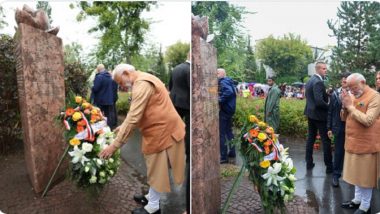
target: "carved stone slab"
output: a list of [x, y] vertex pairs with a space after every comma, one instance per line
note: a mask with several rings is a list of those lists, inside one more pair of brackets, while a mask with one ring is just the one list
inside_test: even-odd
[[202, 23], [196, 23], [199, 21], [194, 19], [192, 21], [192, 213], [218, 213], [220, 208], [221, 201], [220, 194], [220, 165], [219, 132], [218, 85], [216, 69], [217, 69], [217, 57], [216, 49], [210, 44], [205, 42], [201, 37], [206, 37], [202, 33], [208, 29], [200, 31]]
[[[64, 150], [65, 144], [63, 140], [62, 132], [54, 118], [59, 114], [60, 110], [65, 105], [64, 70], [62, 40], [54, 35], [45, 32], [25, 24], [20, 23], [16, 34], [17, 48], [16, 46], [17, 66], [17, 80], [22, 123], [24, 140], [25, 156], [29, 175], [33, 188], [36, 193], [43, 191], [59, 160]], [[65, 171], [63, 166], [55, 178], [62, 177]]]

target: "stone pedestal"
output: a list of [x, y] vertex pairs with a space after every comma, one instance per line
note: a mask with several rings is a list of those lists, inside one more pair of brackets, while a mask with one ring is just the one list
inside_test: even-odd
[[207, 20], [205, 25], [198, 23], [193, 18], [192, 25], [192, 213], [196, 214], [201, 213], [219, 213], [221, 201], [220, 182], [220, 174], [219, 123], [218, 91], [216, 50], [212, 45], [205, 42], [201, 37], [205, 37], [205, 33], [208, 29], [201, 29], [203, 26], [207, 26]]
[[[30, 179], [35, 192], [39, 193], [43, 191], [59, 160], [64, 151], [65, 145], [63, 138], [62, 130], [57, 123], [55, 118], [60, 112], [65, 103], [64, 72], [63, 52], [61, 39], [54, 35], [46, 33], [40, 30], [25, 24], [19, 24], [18, 29], [15, 36], [17, 44], [16, 50], [17, 64], [17, 80], [23, 132], [26, 164]], [[57, 179], [64, 175], [65, 170], [62, 166], [56, 177]]]

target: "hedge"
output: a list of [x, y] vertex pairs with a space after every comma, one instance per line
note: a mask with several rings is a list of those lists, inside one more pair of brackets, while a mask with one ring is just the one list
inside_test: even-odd
[[[307, 132], [307, 120], [303, 113], [306, 102], [305, 100], [287, 99], [281, 98], [280, 105], [280, 123], [279, 134], [283, 135], [290, 136], [304, 137]], [[265, 99], [257, 98], [247, 98], [237, 97], [236, 111], [233, 120], [234, 127], [238, 129], [243, 126], [244, 122], [248, 119], [248, 115], [252, 114], [256, 115], [259, 119], [263, 120], [264, 110], [264, 105]]]

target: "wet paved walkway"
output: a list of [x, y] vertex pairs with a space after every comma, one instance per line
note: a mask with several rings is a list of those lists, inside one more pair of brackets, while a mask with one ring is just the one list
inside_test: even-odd
[[[134, 209], [141, 206], [133, 200], [133, 195], [143, 193], [149, 188], [146, 184], [146, 174], [145, 163], [141, 154], [139, 134], [135, 133], [130, 140], [122, 149], [122, 156], [123, 160], [118, 172], [105, 187], [98, 198], [93, 198], [86, 192], [77, 188], [73, 183], [68, 180], [64, 180], [55, 186], [47, 193], [46, 197], [42, 198], [37, 194], [35, 194], [29, 181], [23, 151], [22, 149], [13, 154], [5, 156], [0, 156], [0, 212], [8, 213], [32, 214], [30, 213], [55, 214], [97, 214], [110, 213], [114, 214], [129, 213]], [[185, 186], [180, 187], [173, 187], [174, 192], [166, 194], [162, 194], [161, 203], [161, 213], [172, 214], [181, 214], [186, 209], [185, 202]]]
[[[137, 129], [133, 134], [129, 140], [127, 144], [122, 147], [122, 158], [145, 178], [140, 181], [146, 184], [146, 167], [145, 163], [144, 158], [141, 152], [141, 137]], [[172, 192], [168, 193], [162, 193], [161, 196], [160, 205], [161, 209], [161, 213], [174, 214], [182, 214], [186, 209], [186, 200], [185, 196], [186, 192], [186, 185], [177, 186], [171, 183], [171, 188]], [[149, 189], [144, 189], [145, 194]]]
[[[326, 175], [323, 160], [323, 152], [320, 150], [314, 150], [314, 160], [316, 165], [313, 170], [306, 171], [306, 164], [304, 160], [305, 150], [305, 141], [302, 139], [292, 139], [282, 138], [281, 140], [285, 147], [290, 147], [290, 154], [297, 169], [296, 177], [297, 177], [295, 194], [297, 199], [287, 205], [288, 213], [297, 213], [346, 214], [353, 213], [355, 210], [348, 210], [340, 208], [340, 204], [344, 201], [353, 199], [354, 194], [354, 187], [340, 179], [340, 188], [333, 188], [331, 184], [332, 179], [332, 175]], [[261, 213], [262, 209], [260, 206], [258, 193], [254, 192], [251, 182], [250, 184], [247, 177], [245, 177], [233, 199], [232, 206], [229, 210], [229, 213]], [[376, 213], [380, 212], [380, 190], [373, 190], [373, 195], [371, 205], [372, 213]], [[233, 180], [230, 179], [222, 181], [222, 201], [224, 202], [232, 184]], [[237, 159], [237, 165], [241, 164], [241, 160]]]
[[61, 182], [50, 190], [43, 199], [37, 194], [35, 194], [29, 181], [24, 156], [22, 151], [15, 154], [0, 157], [0, 211], [9, 214], [17, 213], [24, 214], [38, 213], [39, 214], [71, 214], [106, 213], [130, 213], [135, 207], [140, 206], [132, 199], [133, 194], [140, 193], [143, 189], [148, 188], [140, 181], [142, 179], [138, 172], [125, 162], [122, 162], [118, 172], [105, 187], [98, 198], [91, 197], [88, 193], [80, 189], [76, 188], [75, 184], [67, 180]]

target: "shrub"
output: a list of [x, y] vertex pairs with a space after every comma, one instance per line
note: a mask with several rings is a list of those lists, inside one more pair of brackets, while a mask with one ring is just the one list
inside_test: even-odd
[[65, 63], [64, 75], [65, 81], [65, 91], [66, 95], [68, 95], [70, 91], [71, 92], [77, 95], [79, 95], [85, 98], [88, 92], [88, 84], [87, 80], [90, 74], [90, 73], [85, 71], [84, 65], [79, 62], [72, 62], [70, 63]]
[[[305, 100], [285, 99], [282, 98], [280, 102], [280, 119], [279, 134], [290, 136], [295, 136], [304, 137], [305, 133], [307, 133], [307, 120], [303, 113], [305, 105]], [[249, 115], [253, 114], [257, 116], [262, 121], [264, 114], [264, 109], [265, 99], [255, 98], [246, 98], [238, 97], [237, 102], [236, 111], [233, 120], [233, 125], [238, 128], [242, 127], [244, 123], [247, 119]]]
[[123, 92], [119, 92], [118, 95], [119, 97], [117, 102], [116, 103], [116, 107], [118, 114], [122, 114], [124, 115], [128, 113], [130, 105], [129, 98], [129, 93]]
[[17, 79], [16, 72], [16, 62], [14, 52], [15, 42], [10, 36], [6, 35], [0, 35], [0, 103], [0, 154], [5, 153], [10, 150], [16, 142], [22, 138], [21, 133], [21, 124], [18, 97]]

